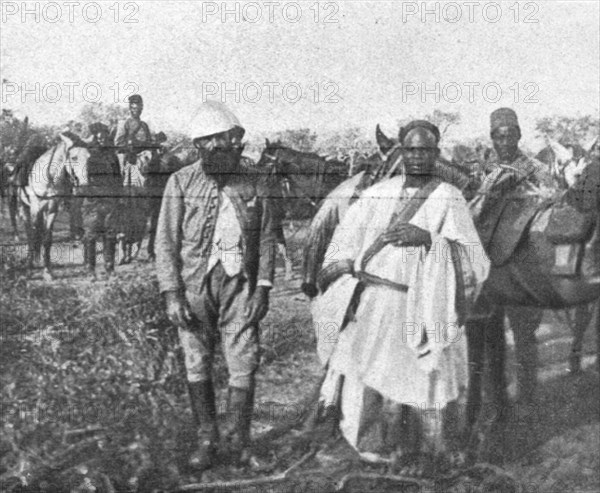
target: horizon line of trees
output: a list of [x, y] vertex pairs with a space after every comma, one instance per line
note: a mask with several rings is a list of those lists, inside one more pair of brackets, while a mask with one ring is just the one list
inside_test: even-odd
[[[299, 151], [312, 152], [340, 160], [369, 155], [377, 151], [374, 131], [354, 126], [349, 126], [338, 131], [320, 134], [314, 129], [305, 128], [287, 129], [276, 132], [268, 138], [272, 141], [278, 141]], [[571, 117], [559, 115], [553, 115], [537, 119], [535, 129], [539, 136], [546, 136], [563, 144], [578, 144], [583, 145], [600, 134], [600, 118], [590, 115]], [[99, 121], [111, 127], [115, 127], [118, 121], [128, 116], [128, 109], [117, 104], [88, 103], [82, 107], [78, 118], [61, 125], [39, 125], [29, 121], [29, 131], [36, 131], [51, 140], [61, 131], [68, 129], [84, 137], [89, 134], [88, 125]], [[22, 123], [10, 109], [3, 108], [1, 116], [0, 141], [3, 151], [16, 141]], [[451, 126], [461, 123], [461, 115], [457, 112], [444, 112], [437, 109], [423, 118], [438, 126], [443, 137]], [[447, 146], [459, 144], [473, 149], [490, 146], [489, 136], [482, 134], [459, 142], [446, 140]], [[167, 146], [182, 148], [191, 147], [190, 139], [182, 132], [171, 131], [167, 133]], [[260, 154], [264, 145], [264, 140], [259, 137], [247, 141], [246, 152]], [[411, 115], [397, 121], [399, 128], [415, 118]], [[151, 128], [157, 134], [161, 129]]]

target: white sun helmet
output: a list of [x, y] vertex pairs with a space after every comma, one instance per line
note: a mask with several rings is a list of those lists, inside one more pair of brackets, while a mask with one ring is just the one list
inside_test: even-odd
[[192, 140], [213, 135], [231, 130], [236, 127], [244, 129], [237, 117], [222, 103], [215, 101], [207, 101], [202, 104], [197, 111], [191, 121], [189, 129], [189, 136]]

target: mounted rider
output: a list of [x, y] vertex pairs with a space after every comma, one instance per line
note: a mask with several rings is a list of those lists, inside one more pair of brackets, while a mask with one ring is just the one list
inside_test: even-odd
[[135, 165], [138, 161], [138, 154], [144, 151], [144, 146], [152, 143], [152, 136], [147, 123], [140, 119], [144, 107], [142, 97], [138, 94], [133, 94], [128, 99], [129, 105], [130, 117], [119, 122], [115, 136], [115, 145], [123, 151], [119, 155], [119, 160], [122, 173], [127, 183], [127, 172], [131, 165]]

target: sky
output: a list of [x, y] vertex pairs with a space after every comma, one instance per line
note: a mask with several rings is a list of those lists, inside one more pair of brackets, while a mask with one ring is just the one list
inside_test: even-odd
[[266, 135], [289, 128], [309, 128], [319, 133], [357, 126], [370, 136], [378, 122], [387, 133], [397, 133], [397, 120], [430, 114], [435, 110], [460, 112], [462, 123], [449, 129], [448, 137], [459, 139], [488, 133], [490, 112], [503, 105], [518, 111], [524, 136], [532, 138], [536, 118], [557, 114], [571, 116], [599, 114], [600, 60], [600, 2], [564, 1], [437, 2], [389, 1], [212, 2], [176, 1], [24, 2], [1, 1], [0, 71], [7, 82], [2, 85], [2, 107], [12, 109], [38, 123], [59, 124], [76, 117], [85, 101], [122, 104], [128, 94], [139, 91], [145, 99], [144, 117], [153, 129], [184, 131], [196, 107], [205, 99], [218, 99], [232, 108], [247, 129], [247, 135]]

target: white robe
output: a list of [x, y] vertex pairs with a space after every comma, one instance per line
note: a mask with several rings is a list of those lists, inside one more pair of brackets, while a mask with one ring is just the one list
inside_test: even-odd
[[[455, 307], [456, 279], [448, 240], [460, 244], [462, 261], [467, 263], [466, 283], [472, 286], [482, 284], [489, 272], [489, 262], [483, 251], [465, 200], [459, 190], [446, 183], [440, 183], [409, 222], [430, 232], [432, 244], [429, 254], [424, 247], [402, 247], [387, 245], [370, 260], [365, 269], [368, 273], [409, 286], [408, 293], [381, 286], [368, 285], [362, 293], [355, 318], [341, 330], [344, 317], [358, 280], [350, 275], [344, 275], [313, 303], [312, 310], [318, 338], [318, 352], [323, 364], [329, 363], [329, 371], [322, 392], [326, 401], [332, 399], [332, 387], [340, 374], [345, 376], [342, 397], [342, 431], [350, 443], [356, 446], [364, 385], [371, 387], [388, 399], [422, 409], [443, 408], [466, 391], [468, 380], [466, 335], [463, 327], [458, 327]], [[359, 271], [364, 253], [388, 227], [392, 214], [418, 189], [403, 189], [404, 176], [398, 176], [375, 185], [366, 191], [344, 216], [333, 237], [326, 258], [330, 261], [353, 259], [355, 270]]]

